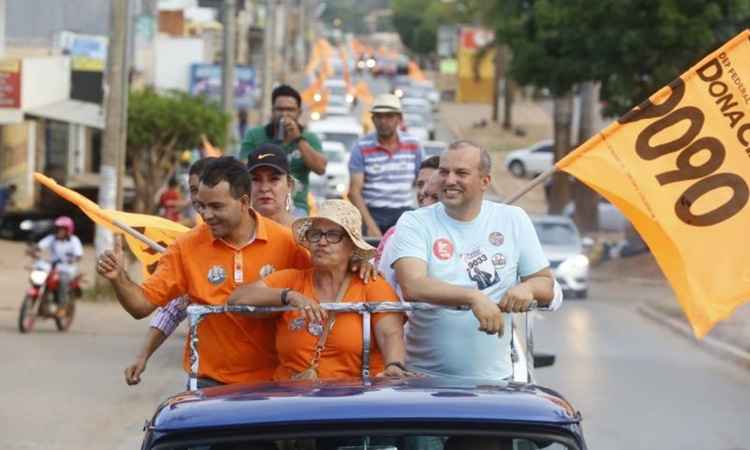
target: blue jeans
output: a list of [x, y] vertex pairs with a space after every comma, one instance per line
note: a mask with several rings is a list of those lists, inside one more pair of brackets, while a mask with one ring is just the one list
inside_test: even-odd
[[408, 207], [398, 208], [384, 208], [368, 207], [368, 209], [378, 227], [383, 234], [390, 228], [395, 225], [398, 220], [403, 213], [412, 209]]
[[[222, 383], [207, 377], [199, 377], [197, 381], [197, 388], [200, 389], [218, 386], [222, 386], [224, 384]], [[186, 389], [189, 390], [190, 388], [190, 378], [188, 377], [186, 384]]]

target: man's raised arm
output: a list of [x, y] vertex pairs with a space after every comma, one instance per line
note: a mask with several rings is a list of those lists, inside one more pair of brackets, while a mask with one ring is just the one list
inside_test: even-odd
[[125, 310], [135, 318], [140, 319], [149, 315], [157, 306], [148, 301], [141, 287], [130, 280], [125, 272], [123, 262], [123, 252], [120, 238], [116, 238], [114, 251], [106, 251], [99, 256], [96, 269], [99, 274], [110, 281], [115, 291], [118, 300]]

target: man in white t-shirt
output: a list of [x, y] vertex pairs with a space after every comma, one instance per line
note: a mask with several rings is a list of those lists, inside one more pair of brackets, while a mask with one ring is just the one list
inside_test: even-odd
[[512, 375], [510, 352], [510, 315], [503, 313], [527, 311], [534, 300], [541, 306], [557, 307], [562, 295], [555, 296], [554, 278], [531, 221], [522, 208], [483, 200], [484, 192], [490, 187], [491, 159], [487, 152], [466, 141], [453, 143], [441, 156], [439, 168], [440, 202], [432, 206], [405, 213], [399, 221], [392, 242], [393, 267], [404, 298], [408, 301], [421, 301], [447, 306], [469, 306], [471, 311], [440, 309], [412, 312], [406, 331], [407, 363], [410, 369], [434, 375], [492, 379], [505, 379]]
[[39, 250], [48, 252], [53, 262], [57, 263], [56, 267], [60, 277], [60, 282], [58, 295], [59, 307], [58, 311], [62, 314], [64, 311], [62, 307], [67, 303], [68, 295], [68, 288], [70, 283], [78, 273], [78, 263], [83, 255], [83, 250], [81, 242], [78, 237], [74, 235], [74, 222], [68, 216], [61, 216], [56, 219], [54, 223], [56, 233], [48, 235], [40, 240], [36, 245]]

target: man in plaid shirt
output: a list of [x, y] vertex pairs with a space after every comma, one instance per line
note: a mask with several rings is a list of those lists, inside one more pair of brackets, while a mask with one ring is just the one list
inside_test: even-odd
[[[125, 380], [128, 385], [134, 385], [140, 383], [140, 376], [143, 372], [150, 357], [174, 331], [177, 327], [186, 317], [186, 309], [190, 302], [186, 295], [173, 299], [165, 308], [159, 308], [150, 322], [150, 327], [143, 347], [136, 358], [135, 362], [125, 369]], [[193, 200], [198, 189], [200, 175], [207, 163], [214, 159], [209, 157], [198, 160], [191, 165], [188, 179], [190, 199]]]

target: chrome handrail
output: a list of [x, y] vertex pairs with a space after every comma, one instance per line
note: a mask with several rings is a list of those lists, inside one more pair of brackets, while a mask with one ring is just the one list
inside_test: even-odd
[[[239, 305], [189, 305], [187, 310], [189, 324], [190, 371], [189, 376], [189, 390], [196, 390], [197, 386], [200, 357], [198, 349], [199, 341], [197, 330], [200, 323], [206, 315], [229, 313], [252, 314], [264, 314], [291, 311], [296, 311], [296, 308], [289, 306], [261, 306]], [[467, 311], [471, 308], [465, 306], [457, 307], [449, 307], [417, 302], [377, 302], [339, 303], [331, 302], [320, 304], [321, 308], [330, 312], [352, 312], [361, 314], [370, 323], [372, 315], [376, 313], [422, 311], [440, 309], [462, 310]], [[533, 340], [530, 314], [525, 312], [526, 318], [525, 334], [526, 344], [523, 350], [527, 368], [527, 379], [531, 382], [533, 371]], [[363, 351], [362, 375], [365, 379], [369, 377], [369, 352], [370, 326], [363, 326], [363, 346], [368, 345]], [[528, 312], [547, 309], [537, 307], [534, 303]], [[513, 328], [511, 336], [515, 336], [515, 323], [512, 319]]]

